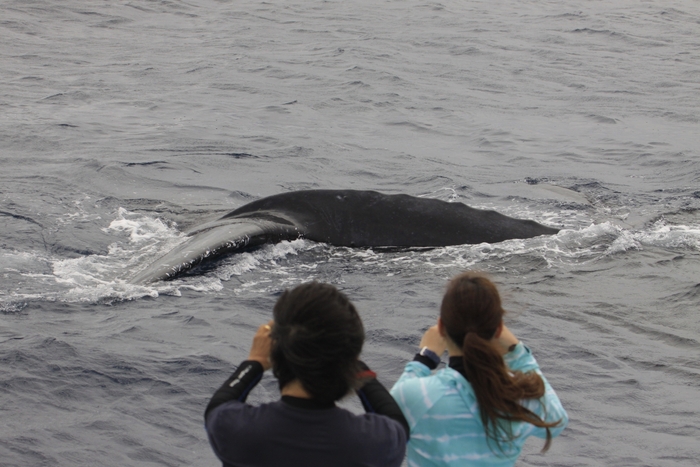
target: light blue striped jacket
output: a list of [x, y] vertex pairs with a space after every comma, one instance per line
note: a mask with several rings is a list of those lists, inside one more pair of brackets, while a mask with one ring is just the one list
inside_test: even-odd
[[[487, 439], [472, 386], [460, 373], [448, 367], [431, 374], [431, 370], [421, 362], [413, 361], [407, 364], [403, 373], [390, 392], [401, 408], [411, 428], [410, 440], [407, 449], [408, 467], [429, 466], [469, 466], [510, 467], [514, 465], [528, 436], [546, 438], [546, 430], [523, 422], [501, 422], [511, 424], [512, 432], [515, 436], [513, 443], [501, 445], [502, 452], [494, 442]], [[552, 436], [558, 436], [568, 423], [568, 417], [558, 397], [543, 375], [546, 390], [542, 398], [522, 401], [523, 405], [548, 421], [562, 420], [559, 425], [550, 429]], [[524, 372], [535, 371], [541, 375], [538, 364], [527, 347], [521, 343], [503, 357], [510, 370]]]

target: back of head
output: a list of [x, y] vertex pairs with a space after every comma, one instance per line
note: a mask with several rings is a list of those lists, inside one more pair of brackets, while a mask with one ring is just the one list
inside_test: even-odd
[[473, 333], [486, 340], [493, 338], [501, 323], [505, 313], [501, 306], [501, 300], [496, 286], [484, 275], [473, 272], [465, 272], [453, 278], [449, 283], [441, 305], [441, 320], [450, 337], [456, 344], [461, 345], [467, 333]]
[[364, 329], [359, 316], [354, 306], [345, 295], [329, 284], [311, 282], [283, 292], [274, 308], [274, 324], [271, 334], [273, 342], [271, 357], [274, 375], [279, 379], [280, 389], [294, 379], [298, 379], [313, 398], [322, 402], [336, 401], [346, 395], [353, 386], [358, 369], [358, 359], [364, 340]]

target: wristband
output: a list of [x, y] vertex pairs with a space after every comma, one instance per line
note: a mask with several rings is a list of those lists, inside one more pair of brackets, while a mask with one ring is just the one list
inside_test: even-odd
[[422, 348], [421, 348], [419, 352], [419, 355], [429, 358], [437, 366], [440, 362], [441, 361], [440, 356], [431, 350], [426, 346]]

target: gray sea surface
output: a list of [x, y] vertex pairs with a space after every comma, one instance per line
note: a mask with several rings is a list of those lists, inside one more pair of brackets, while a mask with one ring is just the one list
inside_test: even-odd
[[[541, 440], [530, 440], [518, 466], [697, 466], [700, 448], [700, 2], [688, 0], [548, 1], [342, 1], [160, 0], [96, 1], [3, 0], [0, 4], [0, 452], [2, 466], [218, 466], [206, 439], [202, 416], [209, 398], [246, 354], [256, 327], [269, 319], [279, 292], [306, 280], [328, 281], [346, 292], [359, 308], [368, 334], [363, 357], [386, 385], [392, 385], [416, 350], [422, 331], [434, 323], [446, 279], [467, 268], [489, 272], [501, 287], [510, 327], [531, 349], [570, 414], [570, 425], [543, 456]], [[557, 236], [414, 251], [387, 251], [335, 247], [302, 239], [224, 258], [178, 280], [147, 286], [131, 286], [126, 279], [184, 240], [184, 230], [261, 197], [288, 191], [317, 188], [370, 189], [460, 202], [561, 228]], [[248, 400], [256, 404], [279, 397], [274, 379], [267, 375]], [[342, 405], [359, 412], [359, 403], [351, 397]]]

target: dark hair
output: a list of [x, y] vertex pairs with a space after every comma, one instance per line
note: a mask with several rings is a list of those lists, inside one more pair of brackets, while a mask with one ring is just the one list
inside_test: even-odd
[[274, 306], [274, 323], [271, 333], [272, 343], [271, 358], [274, 374], [281, 388], [296, 378], [313, 398], [321, 402], [333, 402], [345, 396], [354, 385], [359, 370], [358, 359], [365, 338], [362, 322], [354, 306], [345, 295], [329, 284], [312, 282], [285, 291]]
[[501, 300], [496, 286], [483, 274], [471, 272], [465, 272], [453, 278], [448, 285], [441, 306], [441, 320], [448, 336], [453, 342], [462, 347], [465, 374], [475, 393], [479, 407], [481, 419], [486, 431], [487, 439], [495, 441], [502, 452], [504, 443], [511, 443], [515, 436], [507, 430], [508, 425], [499, 423], [499, 419], [510, 421], [523, 421], [539, 427], [546, 427], [547, 437], [542, 453], [546, 451], [551, 443], [550, 428], [558, 425], [559, 421], [550, 423], [543, 421], [538, 415], [521, 405], [520, 400], [540, 398], [545, 392], [544, 382], [537, 372], [510, 372], [501, 354], [489, 341], [494, 337], [500, 326], [505, 312], [501, 305]]

